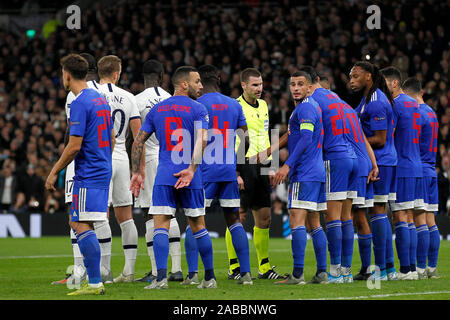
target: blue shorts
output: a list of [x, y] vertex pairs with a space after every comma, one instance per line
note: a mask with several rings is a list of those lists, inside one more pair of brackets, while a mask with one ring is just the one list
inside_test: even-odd
[[391, 210], [394, 211], [415, 209], [416, 210], [424, 210], [424, 192], [423, 177], [403, 177], [401, 178], [397, 178], [397, 187], [396, 200], [390, 202]]
[[425, 211], [428, 212], [436, 212], [438, 211], [439, 203], [438, 190], [438, 186], [437, 177], [428, 176], [424, 176], [423, 178], [424, 190], [424, 197]]
[[186, 188], [176, 189], [172, 186], [162, 185], [154, 185], [153, 190], [152, 205], [149, 210], [149, 214], [156, 215], [154, 214], [163, 215], [174, 215], [176, 211], [177, 207], [184, 209], [185, 216], [195, 217], [205, 215], [205, 195], [203, 189], [188, 189]]
[[325, 188], [325, 183], [319, 182], [302, 181], [300, 182], [296, 182], [290, 183], [289, 188], [289, 198], [288, 209], [303, 209], [313, 211], [323, 211], [327, 209], [326, 201]]
[[227, 207], [240, 208], [240, 198], [239, 187], [237, 181], [224, 181], [222, 182], [205, 182], [204, 185], [205, 195], [205, 199], [206, 207], [210, 207], [212, 202], [216, 198], [218, 198], [221, 207]]
[[397, 187], [396, 170], [396, 166], [379, 166], [379, 180], [374, 182], [374, 202], [379, 203], [386, 203], [390, 200], [395, 200], [396, 198]]
[[358, 175], [357, 158], [354, 159], [348, 158], [342, 159], [333, 159], [324, 161], [326, 176], [326, 184], [325, 189], [327, 201], [334, 200], [344, 200], [348, 198], [356, 197], [356, 190], [350, 190], [352, 184], [354, 189], [356, 186], [356, 180]]
[[88, 221], [102, 221], [107, 220], [108, 199], [109, 189], [85, 188], [80, 187], [78, 182], [74, 181], [72, 196], [72, 203], [70, 213], [71, 221], [77, 222]]
[[359, 177], [358, 180], [357, 194], [357, 198], [353, 199], [353, 205], [356, 205], [357, 208], [366, 208], [373, 207], [374, 202], [373, 197], [374, 199], [374, 194], [373, 183], [371, 180], [368, 185], [367, 182], [367, 177]]

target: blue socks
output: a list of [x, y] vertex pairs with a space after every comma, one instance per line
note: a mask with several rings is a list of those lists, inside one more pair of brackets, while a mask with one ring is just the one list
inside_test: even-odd
[[436, 225], [430, 227], [429, 230], [430, 235], [428, 255], [428, 266], [432, 268], [436, 268], [437, 264], [439, 250], [440, 244], [440, 234], [438, 229]]
[[353, 223], [352, 219], [342, 222], [342, 254], [341, 263], [342, 267], [346, 267], [347, 268], [351, 267], [352, 263], [353, 250], [354, 238], [354, 230]]
[[185, 244], [184, 242], [186, 258], [188, 267], [189, 278], [192, 278], [198, 271], [198, 256], [199, 254], [196, 241], [191, 230], [190, 226], [188, 225], [185, 235]]
[[167, 263], [169, 252], [169, 234], [167, 229], [163, 228], [158, 228], [154, 230], [153, 245], [155, 258], [157, 269], [157, 281], [160, 281], [167, 277]]
[[76, 234], [78, 246], [84, 258], [84, 264], [86, 268], [90, 284], [96, 284], [101, 282], [100, 263], [101, 256], [100, 247], [97, 237], [94, 230], [89, 230], [80, 234]]
[[326, 223], [326, 228], [327, 228], [326, 232], [328, 243], [328, 248], [330, 256], [330, 265], [335, 266], [339, 266], [341, 263], [342, 239], [342, 225], [341, 220], [334, 220]]
[[392, 241], [393, 236], [391, 223], [389, 218], [386, 216], [385, 222], [386, 230], [386, 269], [388, 270], [394, 268], [394, 260], [393, 243], [393, 239]]
[[411, 271], [416, 271], [416, 267], [417, 247], [417, 235], [416, 228], [414, 223], [409, 223], [408, 226], [410, 234], [410, 265]]
[[249, 245], [247, 235], [241, 223], [237, 222], [228, 228], [231, 234], [232, 241], [240, 266], [240, 272], [241, 276], [250, 271]]
[[[380, 268], [380, 272], [386, 269], [386, 239], [387, 241], [386, 232], [386, 220], [388, 220], [386, 214], [375, 214], [370, 217], [370, 222], [372, 231], [375, 262], [375, 264]], [[392, 242], [392, 236], [391, 238], [391, 244]]]
[[410, 233], [407, 222], [398, 222], [394, 224], [395, 228], [396, 238], [395, 240], [397, 251], [398, 258], [400, 263], [400, 272], [404, 273], [408, 273], [410, 270]]
[[327, 268], [327, 239], [322, 227], [318, 227], [315, 229], [311, 230], [310, 234], [312, 238], [315, 255], [317, 264], [317, 270], [316, 275], [322, 272], [326, 272]]
[[292, 239], [291, 244], [293, 256], [294, 265], [293, 272], [293, 276], [296, 278], [300, 278], [303, 273], [304, 264], [305, 250], [307, 241], [306, 230], [305, 226], [298, 226], [292, 230]]
[[208, 232], [206, 228], [201, 230], [193, 234], [193, 235], [196, 240], [198, 249], [205, 269], [205, 281], [209, 281], [210, 279], [215, 278], [213, 264], [213, 251], [211, 239]]
[[423, 269], [425, 269], [427, 264], [427, 259], [430, 242], [430, 233], [426, 224], [422, 224], [424, 225], [421, 225], [416, 228], [417, 234], [417, 267]]
[[366, 235], [358, 234], [358, 243], [361, 262], [361, 268], [360, 273], [368, 273], [368, 269], [371, 264], [371, 260], [372, 240], [372, 233]]

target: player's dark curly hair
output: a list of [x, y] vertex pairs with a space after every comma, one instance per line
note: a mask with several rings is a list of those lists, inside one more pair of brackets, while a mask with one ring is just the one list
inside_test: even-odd
[[392, 106], [394, 105], [394, 100], [387, 86], [386, 81], [382, 74], [376, 65], [366, 61], [359, 61], [354, 64], [354, 67], [359, 67], [367, 72], [371, 74], [373, 84], [365, 98], [365, 102], [367, 105], [370, 101], [372, 95], [378, 88], [385, 94]]

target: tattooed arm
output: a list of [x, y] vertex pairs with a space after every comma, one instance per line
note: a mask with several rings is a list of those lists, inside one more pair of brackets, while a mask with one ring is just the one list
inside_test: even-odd
[[144, 179], [140, 173], [140, 169], [142, 157], [146, 140], [150, 137], [150, 134], [142, 130], [140, 130], [136, 138], [133, 143], [132, 148], [131, 154], [132, 176], [130, 185], [130, 189], [135, 197], [139, 197], [140, 189], [144, 189]]

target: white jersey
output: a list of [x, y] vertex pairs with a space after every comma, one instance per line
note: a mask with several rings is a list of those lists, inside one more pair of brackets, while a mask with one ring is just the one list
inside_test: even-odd
[[140, 119], [139, 111], [136, 102], [135, 96], [129, 92], [110, 83], [106, 83], [99, 86], [99, 90], [105, 97], [111, 108], [111, 117], [114, 124], [114, 128], [116, 141], [112, 157], [114, 159], [129, 159], [126, 150], [126, 136], [130, 120], [136, 119]]
[[[136, 95], [136, 99], [141, 118], [142, 124], [145, 120], [145, 118], [148, 113], [155, 105], [171, 96], [170, 94], [160, 87], [150, 87], [146, 89], [142, 92]], [[146, 151], [145, 155], [146, 159], [158, 158], [159, 150], [159, 143], [156, 136], [154, 132], [146, 142]]]
[[[65, 202], [68, 203], [72, 202], [73, 178], [75, 174], [74, 164], [74, 160], [66, 167], [65, 186]], [[70, 115], [70, 106], [73, 101], [76, 97], [71, 90], [67, 96], [66, 100], [65, 109], [67, 119], [67, 123], [69, 123]], [[88, 87], [98, 91], [99, 85], [95, 80], [91, 80], [86, 82]]]

